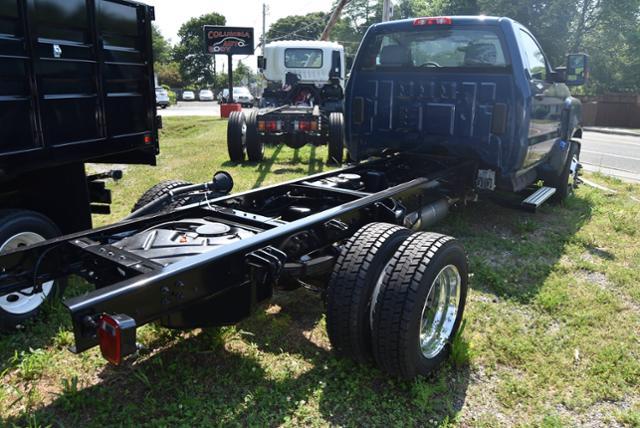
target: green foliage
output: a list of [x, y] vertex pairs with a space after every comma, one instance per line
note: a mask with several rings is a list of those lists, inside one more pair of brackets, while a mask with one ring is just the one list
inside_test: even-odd
[[155, 65], [167, 63], [171, 57], [171, 47], [168, 41], [164, 37], [160, 31], [156, 24], [152, 24], [152, 46]]
[[331, 34], [330, 38], [344, 45], [348, 68], [350, 67], [361, 40], [369, 26], [382, 20], [382, 0], [353, 0], [345, 6], [341, 18], [337, 23]]
[[271, 25], [267, 33], [267, 42], [278, 40], [318, 40], [328, 20], [327, 14], [320, 12], [314, 12], [304, 15], [294, 15], [281, 18]]
[[[256, 76], [250, 68], [241, 61], [234, 67], [233, 74], [233, 80], [235, 86], [247, 86], [252, 83], [256, 80]], [[227, 79], [229, 77], [225, 76]]]
[[178, 33], [180, 41], [175, 47], [173, 53], [173, 60], [179, 64], [181, 77], [185, 83], [202, 86], [211, 86], [214, 82], [214, 73], [212, 56], [205, 51], [204, 33], [203, 30], [204, 25], [225, 25], [226, 21], [225, 17], [214, 12], [191, 19], [182, 25]]
[[180, 65], [176, 62], [167, 62], [169, 63], [156, 64], [155, 69], [156, 75], [157, 73], [159, 83], [170, 87], [177, 88], [184, 86], [184, 82], [180, 70]]

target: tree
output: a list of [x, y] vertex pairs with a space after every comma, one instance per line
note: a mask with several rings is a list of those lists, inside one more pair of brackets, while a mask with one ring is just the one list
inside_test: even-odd
[[240, 60], [234, 68], [233, 72], [233, 76], [234, 86], [247, 86], [255, 81], [255, 75], [249, 67], [242, 62]]
[[182, 25], [178, 33], [180, 40], [173, 50], [173, 60], [180, 65], [180, 73], [185, 83], [189, 85], [210, 86], [214, 83], [214, 74], [212, 66], [212, 56], [205, 51], [205, 45], [203, 29], [204, 25], [225, 25], [226, 21], [225, 17], [216, 13], [210, 13], [191, 19]]
[[184, 86], [184, 82], [180, 73], [180, 67], [178, 63], [174, 62], [171, 62], [162, 64], [156, 64], [155, 69], [158, 79], [159, 83], [167, 85], [173, 88], [180, 88]]
[[162, 34], [154, 22], [152, 25], [152, 46], [154, 58], [154, 63], [166, 63], [170, 61], [171, 55], [171, 46], [167, 40]]
[[279, 19], [271, 25], [267, 34], [267, 41], [284, 40], [319, 40], [321, 34], [328, 20], [327, 14], [320, 12], [314, 12], [304, 15], [295, 15], [289, 16]]

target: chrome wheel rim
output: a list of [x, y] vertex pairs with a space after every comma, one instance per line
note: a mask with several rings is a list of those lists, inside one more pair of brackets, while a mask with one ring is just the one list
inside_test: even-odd
[[447, 265], [440, 271], [431, 285], [423, 307], [419, 329], [419, 344], [422, 355], [430, 360], [440, 353], [448, 341], [453, 331], [458, 313], [460, 300], [461, 278], [457, 267], [453, 265]]
[[[49, 281], [42, 284], [42, 292], [32, 294], [33, 287], [27, 288], [15, 293], [10, 293], [0, 297], [0, 309], [6, 312], [16, 315], [20, 315], [28, 313], [38, 308], [46, 299], [51, 292], [55, 281]], [[0, 246], [0, 253], [35, 244], [46, 239], [39, 234], [32, 232], [21, 232], [11, 237]]]
[[242, 148], [245, 149], [246, 147], [246, 140], [247, 128], [246, 121], [244, 121], [242, 122], [241, 131], [241, 140]]
[[570, 193], [578, 187], [579, 179], [579, 161], [578, 157], [574, 155], [571, 160], [570, 168], [569, 181], [568, 185]]

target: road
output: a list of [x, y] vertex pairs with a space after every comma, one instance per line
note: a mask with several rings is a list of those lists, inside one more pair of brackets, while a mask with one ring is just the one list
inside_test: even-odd
[[633, 181], [640, 182], [640, 137], [617, 135], [592, 132], [584, 132], [582, 142], [582, 147], [580, 159], [586, 170], [595, 171], [600, 171], [606, 174], [616, 176], [622, 179]]
[[163, 110], [159, 110], [159, 114], [166, 117], [181, 116], [220, 116], [220, 105], [216, 102], [185, 101], [178, 101], [176, 105], [171, 106]]

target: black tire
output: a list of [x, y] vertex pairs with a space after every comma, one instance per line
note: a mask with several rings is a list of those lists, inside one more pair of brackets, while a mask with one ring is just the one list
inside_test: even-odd
[[243, 112], [233, 111], [230, 115], [228, 120], [227, 137], [228, 152], [231, 161], [236, 162], [242, 162], [245, 158], [245, 141], [246, 143], [245, 118]]
[[[19, 234], [30, 232], [44, 239], [51, 239], [61, 235], [60, 229], [48, 218], [36, 212], [25, 210], [0, 210], [0, 248], [10, 245], [9, 241], [13, 238], [13, 243]], [[63, 280], [57, 280], [52, 283], [48, 293], [37, 301], [27, 302], [27, 297], [18, 293], [13, 293], [0, 297], [0, 330], [5, 331], [13, 330], [19, 325], [37, 316], [44, 304], [62, 294], [67, 282]], [[22, 307], [13, 306], [9, 309], [9, 305], [18, 303], [22, 298], [24, 303]], [[29, 310], [34, 304], [38, 306]]]
[[[158, 183], [147, 190], [137, 201], [134, 205], [131, 211], [132, 212], [136, 211], [146, 205], [166, 195], [174, 189], [188, 185], [191, 185], [192, 183], [180, 180], [166, 180]], [[156, 212], [164, 211], [164, 210], [172, 208], [177, 208], [185, 205], [189, 202], [189, 198], [180, 198], [173, 200], [169, 200], [164, 204], [158, 206]]]
[[246, 148], [248, 160], [252, 162], [259, 162], [263, 160], [264, 156], [264, 145], [258, 133], [257, 122], [257, 110], [251, 110], [246, 117]]
[[336, 263], [327, 288], [327, 310], [326, 321], [328, 335], [335, 353], [340, 356], [350, 358], [358, 362], [372, 361], [371, 329], [370, 321], [372, 297], [381, 274], [391, 257], [401, 244], [412, 232], [404, 227], [383, 223], [373, 223], [359, 229], [346, 243]]
[[[450, 344], [461, 323], [468, 286], [468, 268], [464, 247], [452, 237], [431, 233], [416, 233], [405, 240], [393, 256], [385, 270], [380, 289], [374, 306], [372, 335], [373, 341], [373, 352], [376, 362], [381, 369], [395, 376], [410, 379], [418, 375], [427, 375], [437, 367], [450, 353]], [[455, 272], [449, 266], [454, 266], [459, 278], [454, 299], [458, 301], [455, 317], [447, 311], [442, 320], [453, 320], [452, 324], [442, 323], [443, 329], [436, 337], [441, 338], [445, 334], [445, 340], [437, 340], [432, 354], [427, 355], [422, 351], [420, 339], [421, 319], [432, 289], [436, 290], [435, 281], [440, 272]], [[445, 333], [451, 328], [450, 334]]]
[[329, 117], [329, 130], [328, 153], [328, 159], [327, 163], [338, 165], [342, 164], [344, 151], [344, 142], [345, 138], [344, 119], [343, 114], [339, 112], [332, 112]]
[[577, 186], [578, 171], [572, 171], [572, 165], [574, 157], [577, 162], [579, 159], [579, 144], [572, 141], [566, 161], [561, 172], [558, 176], [552, 178], [545, 183], [547, 186], [556, 188], [555, 194], [551, 197], [550, 201], [557, 204], [564, 202], [573, 192]]

